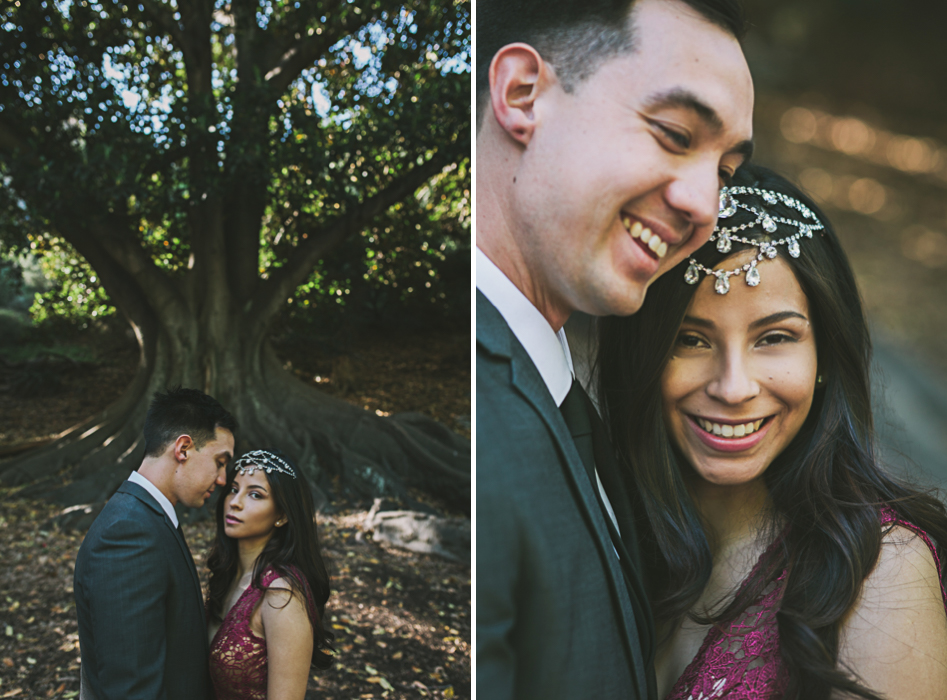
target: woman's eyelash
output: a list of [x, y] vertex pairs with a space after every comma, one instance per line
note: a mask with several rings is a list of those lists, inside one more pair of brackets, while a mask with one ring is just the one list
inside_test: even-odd
[[768, 335], [760, 340], [766, 344], [780, 344], [786, 342], [796, 342], [796, 338], [790, 335], [783, 333], [777, 333]]
[[703, 342], [699, 336], [691, 334], [682, 334], [678, 339], [678, 343], [686, 347], [696, 347]]

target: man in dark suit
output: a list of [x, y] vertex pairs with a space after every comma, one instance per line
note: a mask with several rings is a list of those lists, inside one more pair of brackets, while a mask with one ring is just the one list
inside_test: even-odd
[[654, 698], [655, 635], [638, 553], [629, 477], [619, 469], [601, 421], [574, 375], [563, 325], [573, 310], [599, 315], [635, 313], [652, 279], [678, 264], [708, 239], [717, 218], [719, 189], [750, 153], [753, 86], [738, 40], [744, 21], [735, 0], [482, 0], [478, 3], [477, 260], [477, 695], [486, 698]]
[[208, 638], [199, 578], [173, 508], [179, 502], [190, 507], [201, 507], [218, 484], [225, 484], [225, 467], [233, 456], [236, 421], [216, 400], [194, 389], [174, 389], [155, 395], [144, 423], [145, 456], [141, 465], [116, 491], [87, 533], [77, 557], [74, 582], [81, 654], [82, 697], [100, 700], [206, 700], [213, 697], [208, 668]]

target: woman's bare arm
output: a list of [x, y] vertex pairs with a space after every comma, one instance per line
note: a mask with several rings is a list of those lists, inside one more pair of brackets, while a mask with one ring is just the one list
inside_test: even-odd
[[898, 525], [885, 536], [877, 565], [865, 582], [859, 599], [843, 625], [840, 638], [840, 665], [853, 672], [869, 688], [891, 700], [927, 700], [931, 698], [947, 698], [947, 618], [935, 561], [928, 547], [915, 533]]
[[306, 693], [313, 648], [313, 630], [308, 614], [304, 594], [297, 592], [290, 594], [290, 584], [282, 578], [277, 578], [269, 586], [261, 604], [262, 621], [267, 647], [268, 676], [267, 691], [267, 700], [303, 700]]

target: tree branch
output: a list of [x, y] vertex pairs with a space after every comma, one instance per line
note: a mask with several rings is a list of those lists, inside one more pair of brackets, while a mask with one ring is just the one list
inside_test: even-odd
[[212, 88], [212, 66], [210, 46], [210, 23], [212, 16], [212, 7], [201, 0], [179, 0], [179, 10], [182, 18], [180, 23], [174, 19], [172, 7], [159, 0], [140, 0], [128, 6], [131, 11], [138, 11], [144, 19], [148, 20], [171, 38], [173, 44], [181, 50], [184, 60], [189, 90], [195, 95], [210, 93]]
[[302, 283], [320, 258], [341, 240], [362, 230], [374, 217], [411, 194], [450, 162], [447, 156], [438, 152], [429, 160], [414, 168], [350, 211], [340, 216], [310, 236], [305, 243], [299, 246], [290, 260], [264, 283], [253, 300], [254, 315], [264, 323], [276, 313], [297, 286]]
[[[125, 228], [113, 218], [94, 219], [87, 225], [79, 226], [65, 222], [57, 222], [57, 227], [66, 239], [75, 246], [98, 273], [100, 265], [105, 271], [111, 270], [113, 279], [123, 284], [120, 295], [133, 294], [141, 299], [140, 304], [148, 307], [166, 323], [177, 317], [184, 318], [189, 314], [187, 303], [171, 280], [156, 267], [151, 257]], [[113, 301], [118, 305], [118, 298], [110, 292]], [[115, 271], [115, 267], [119, 268], [122, 272]]]
[[361, 27], [371, 23], [374, 19], [363, 14], [350, 11], [345, 13], [340, 22], [333, 24], [325, 24], [321, 26], [322, 32], [300, 37], [290, 32], [283, 32], [281, 27], [276, 27], [269, 33], [274, 37], [284, 33], [288, 38], [287, 42], [274, 42], [270, 57], [271, 63], [265, 67], [265, 81], [276, 94], [282, 94], [300, 75], [303, 71], [314, 64], [318, 58], [328, 52], [329, 48], [342, 38], [355, 32]]
[[182, 29], [173, 16], [173, 9], [160, 0], [139, 0], [138, 3], [128, 4], [129, 12], [139, 10], [144, 18], [151, 21], [157, 28], [171, 37], [173, 43], [178, 46], [187, 58], [187, 43]]

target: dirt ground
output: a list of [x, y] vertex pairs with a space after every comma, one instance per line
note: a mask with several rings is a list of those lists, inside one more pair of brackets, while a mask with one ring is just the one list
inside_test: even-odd
[[[471, 563], [458, 563], [377, 544], [361, 533], [365, 512], [335, 501], [317, 520], [334, 587], [326, 609], [327, 623], [335, 635], [335, 660], [332, 668], [312, 674], [307, 696], [337, 700], [356, 698], [470, 698]], [[12, 498], [9, 490], [0, 490], [0, 619], [0, 698], [77, 698], [79, 685], [79, 653], [72, 585], [74, 563], [83, 535], [50, 529], [46, 522], [58, 511], [49, 504]], [[349, 376], [342, 386], [332, 380], [341, 355], [282, 346], [281, 357], [302, 380], [317, 383], [321, 389], [378, 412], [421, 411], [470, 436], [470, 348], [467, 334], [430, 333], [414, 337], [356, 338], [347, 350]], [[72, 369], [61, 378], [63, 390], [53, 397], [22, 399], [0, 394], [0, 450], [52, 436], [114, 401], [133, 375], [137, 357], [133, 346], [120, 342], [99, 347], [99, 363]], [[213, 534], [213, 522], [186, 524], [186, 535], [203, 581], [207, 577], [203, 565]]]

